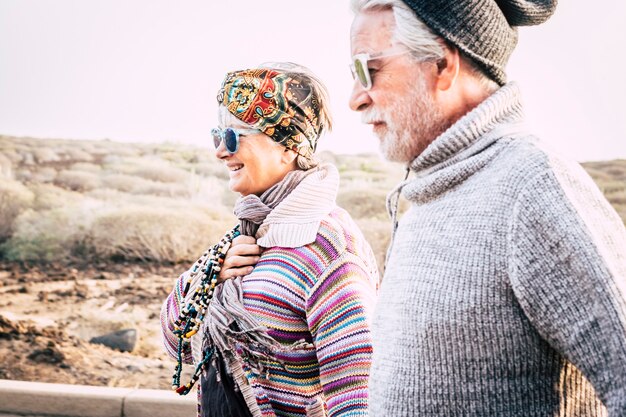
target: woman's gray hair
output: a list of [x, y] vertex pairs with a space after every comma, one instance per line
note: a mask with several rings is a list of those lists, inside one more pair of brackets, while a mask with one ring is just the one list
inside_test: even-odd
[[[434, 32], [416, 15], [414, 11], [401, 0], [351, 0], [351, 9], [356, 14], [364, 12], [382, 10], [392, 10], [395, 20], [395, 27], [393, 39], [407, 47], [411, 51], [411, 55], [418, 61], [439, 61], [445, 57], [444, 45], [446, 40]], [[475, 62], [459, 49], [461, 57], [469, 67], [472, 74], [489, 90], [495, 90], [498, 86]]]

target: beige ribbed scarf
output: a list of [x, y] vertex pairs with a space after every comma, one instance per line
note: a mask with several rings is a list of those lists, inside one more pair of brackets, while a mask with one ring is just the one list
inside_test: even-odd
[[289, 171], [283, 180], [266, 190], [260, 197], [252, 194], [240, 197], [237, 201], [234, 208], [234, 213], [240, 222], [240, 230], [242, 235], [255, 236], [257, 231], [269, 213], [288, 195], [298, 186], [303, 179], [320, 169], [315, 168], [306, 171], [300, 170]]

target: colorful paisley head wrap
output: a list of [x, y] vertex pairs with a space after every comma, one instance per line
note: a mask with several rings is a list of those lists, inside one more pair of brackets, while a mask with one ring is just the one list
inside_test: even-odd
[[225, 106], [236, 118], [271, 137], [275, 141], [305, 157], [310, 157], [316, 148], [317, 141], [324, 127], [320, 115], [320, 102], [308, 78], [299, 73], [266, 68], [261, 68], [231, 72], [226, 75], [217, 97], [218, 103]]

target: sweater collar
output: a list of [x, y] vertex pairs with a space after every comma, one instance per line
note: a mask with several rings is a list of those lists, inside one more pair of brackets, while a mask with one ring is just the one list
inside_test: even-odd
[[463, 182], [490, 162], [500, 150], [500, 146], [492, 146], [496, 141], [511, 140], [525, 133], [523, 125], [523, 115], [519, 89], [515, 83], [509, 83], [498, 90], [492, 95], [464, 116], [438, 137], [415, 159], [409, 165], [409, 169], [415, 173], [415, 177], [404, 181], [394, 188], [387, 198], [387, 209], [392, 221], [392, 238], [387, 254], [391, 253], [398, 225], [398, 208], [400, 194], [413, 203], [423, 204], [435, 199]]
[[456, 160], [465, 158], [477, 152], [467, 152], [471, 149], [478, 152], [488, 146], [503, 135], [493, 130], [497, 127], [497, 131], [512, 130], [519, 130], [523, 120], [523, 114], [520, 91], [516, 83], [512, 82], [502, 87], [455, 123], [438, 137], [416, 158], [409, 164], [409, 168], [420, 175], [423, 170], [430, 172], [440, 164], [449, 161], [452, 157]]

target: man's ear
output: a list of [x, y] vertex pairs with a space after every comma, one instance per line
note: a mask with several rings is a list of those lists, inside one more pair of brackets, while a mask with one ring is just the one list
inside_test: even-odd
[[443, 43], [445, 54], [443, 58], [437, 62], [437, 81], [436, 86], [439, 91], [446, 91], [452, 87], [456, 81], [459, 73], [460, 65], [460, 55], [457, 48], [447, 43]]

